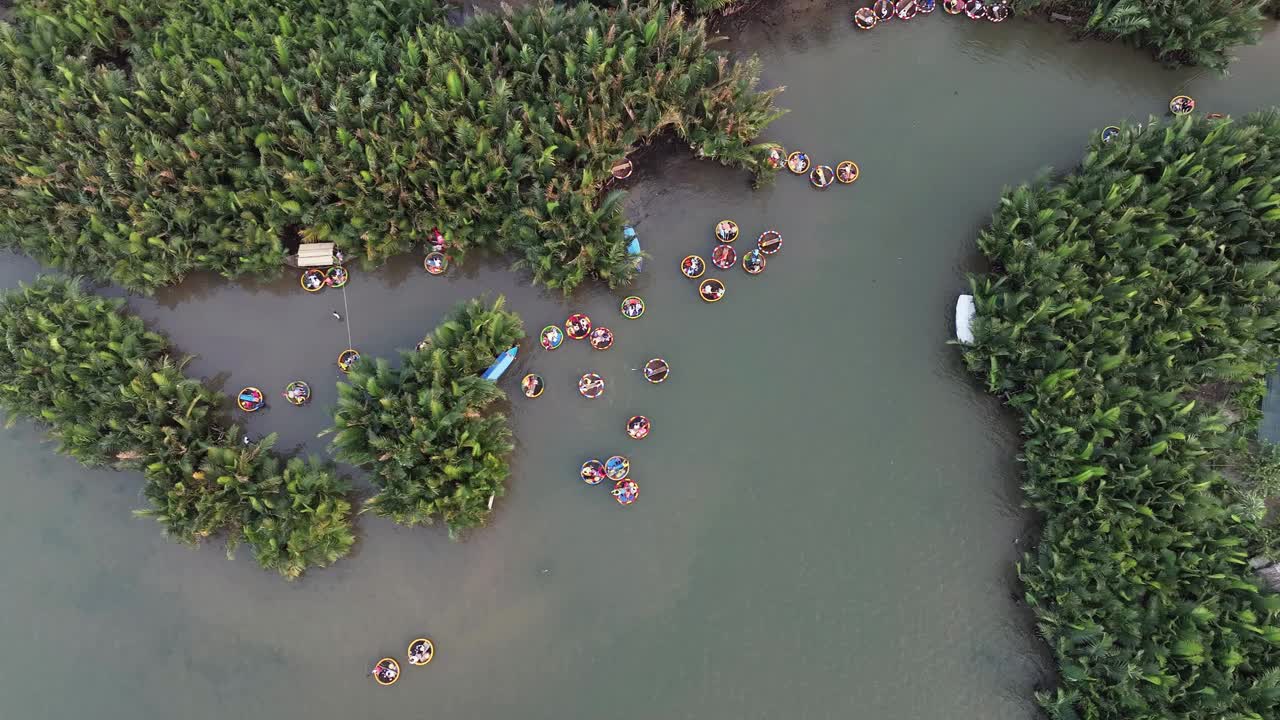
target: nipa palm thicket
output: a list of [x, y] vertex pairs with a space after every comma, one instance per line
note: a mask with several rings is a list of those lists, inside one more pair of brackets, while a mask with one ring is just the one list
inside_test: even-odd
[[1280, 6], [1279, 0], [1015, 0], [1015, 8], [1021, 12], [1052, 12], [1074, 17], [1083, 32], [1119, 39], [1153, 50], [1159, 60], [1169, 64], [1193, 64], [1222, 69], [1231, 61], [1230, 50], [1236, 46], [1256, 43], [1261, 33], [1264, 9], [1270, 1], [1273, 14]]
[[140, 513], [156, 518], [170, 536], [190, 544], [225, 531], [230, 547], [244, 540], [262, 565], [292, 579], [308, 567], [329, 565], [346, 554], [354, 542], [345, 484], [328, 469], [296, 459], [283, 464], [269, 452], [274, 435], [256, 444], [242, 445], [237, 428], [220, 424], [216, 409], [224, 398], [183, 374], [161, 335], [147, 331], [139, 319], [122, 312], [123, 302], [85, 294], [74, 280], [46, 277], [0, 298], [0, 405], [12, 421], [24, 416], [44, 423], [61, 450], [87, 465], [139, 470], [145, 475], [144, 493], [152, 506]]
[[340, 460], [369, 468], [378, 493], [367, 503], [372, 512], [406, 525], [428, 524], [441, 517], [452, 533], [483, 524], [491, 496], [502, 494], [509, 471], [506, 455], [514, 448], [506, 418], [489, 407], [505, 395], [494, 383], [478, 376], [501, 354], [525, 336], [519, 316], [505, 310], [502, 296], [493, 305], [474, 299], [459, 306], [415, 351], [402, 353], [402, 366], [393, 368], [383, 359], [358, 364], [338, 388], [333, 445]]
[[1223, 479], [1214, 469], [1232, 434], [1224, 418], [1198, 401], [1197, 392], [1211, 384], [1247, 381], [1268, 371], [1280, 351], [1280, 115], [1273, 111], [1237, 121], [1188, 118], [1127, 128], [1110, 143], [1093, 142], [1078, 170], [1057, 181], [1020, 187], [1006, 194], [978, 243], [995, 270], [972, 280], [978, 311], [975, 345], [965, 358], [1022, 416], [1027, 497], [1046, 518], [1041, 543], [1019, 566], [1027, 599], [1060, 665], [1061, 687], [1041, 699], [1052, 718], [1182, 719], [1280, 717], [1280, 596], [1261, 591], [1247, 564], [1258, 530], [1252, 519], [1233, 511]]
[[614, 161], [666, 130], [687, 142], [698, 155], [761, 171], [760, 148], [748, 144], [775, 115], [772, 92], [756, 92], [756, 62], [735, 63], [709, 48], [705, 27], [657, 4], [608, 10], [542, 4], [453, 26], [441, 21], [447, 6], [435, 0], [206, 0], [68, 0], [18, 2], [16, 24], [0, 26], [0, 210], [0, 241], [53, 264], [141, 291], [176, 282], [194, 268], [230, 275], [277, 272], [286, 252], [285, 240], [331, 241], [351, 255], [375, 262], [416, 247], [435, 225], [445, 230], [458, 255], [474, 247], [512, 255], [538, 282], [568, 291], [589, 277], [623, 285], [634, 273], [621, 233], [619, 197], [601, 192]]

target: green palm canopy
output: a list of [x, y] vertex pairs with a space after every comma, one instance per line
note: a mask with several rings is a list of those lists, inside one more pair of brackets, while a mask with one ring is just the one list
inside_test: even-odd
[[492, 305], [477, 298], [462, 304], [414, 351], [401, 353], [401, 367], [393, 368], [383, 359], [359, 363], [339, 387], [332, 444], [340, 460], [369, 468], [378, 491], [367, 505], [373, 512], [407, 525], [430, 523], [440, 516], [453, 533], [482, 524], [488, 513], [489, 497], [502, 494], [510, 470], [505, 456], [514, 448], [506, 417], [490, 408], [505, 396], [495, 383], [478, 377], [498, 356], [525, 337], [520, 317], [504, 309], [505, 301], [500, 296]]
[[0, 159], [0, 242], [54, 265], [142, 291], [177, 282], [187, 273], [202, 268], [228, 275], [278, 273], [289, 241], [330, 241], [353, 257], [374, 263], [417, 247], [435, 225], [444, 230], [458, 256], [474, 248], [509, 255], [539, 283], [567, 291], [593, 277], [614, 287], [629, 282], [635, 271], [622, 239], [619, 195], [604, 192], [609, 168], [624, 154], [666, 132], [688, 144], [696, 155], [763, 172], [762, 148], [749, 144], [776, 115], [771, 92], [755, 92], [757, 62], [734, 63], [710, 48], [705, 26], [657, 3], [609, 10], [541, 4], [452, 26], [442, 20], [449, 6], [435, 0], [201, 0], [29, 0], [18, 4], [15, 24], [0, 26], [0, 132], [6, 151]]
[[1234, 436], [1225, 418], [1200, 396], [1207, 386], [1253, 381], [1272, 368], [1280, 349], [1280, 116], [1274, 110], [1235, 121], [1190, 117], [1126, 128], [1110, 143], [1092, 142], [1080, 167], [1061, 178], [1007, 191], [978, 243], [994, 270], [971, 279], [977, 307], [976, 342], [965, 359], [1022, 416], [1027, 498], [1046, 518], [1040, 545], [1019, 564], [1028, 602], [1058, 661], [1061, 687], [1040, 697], [1051, 718], [1154, 720], [1202, 718], [1273, 718], [1280, 715], [1280, 596], [1263, 592], [1247, 565], [1259, 537], [1255, 518], [1235, 509], [1219, 468]]

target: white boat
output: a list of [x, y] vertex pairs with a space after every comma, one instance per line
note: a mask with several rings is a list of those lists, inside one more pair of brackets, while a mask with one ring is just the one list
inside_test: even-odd
[[964, 344], [969, 345], [974, 342], [973, 325], [976, 310], [973, 295], [963, 294], [957, 298], [955, 313], [955, 331], [957, 339]]

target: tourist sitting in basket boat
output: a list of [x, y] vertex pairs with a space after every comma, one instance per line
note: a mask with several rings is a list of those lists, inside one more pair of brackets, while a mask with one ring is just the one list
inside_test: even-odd
[[786, 163], [786, 153], [782, 148], [775, 146], [770, 148], [766, 156], [766, 162], [775, 170], [780, 169]]
[[304, 404], [309, 400], [311, 393], [309, 386], [306, 382], [298, 380], [290, 382], [287, 386], [283, 394], [287, 401], [294, 405], [300, 406]]
[[391, 658], [383, 658], [376, 664], [371, 672], [377, 682], [382, 685], [387, 686], [394, 684], [399, 679], [400, 668], [397, 662]]
[[725, 290], [723, 283], [718, 280], [713, 278], [708, 280], [701, 285], [699, 289], [700, 296], [707, 302], [716, 302], [723, 297]]
[[746, 273], [750, 275], [756, 275], [762, 272], [766, 266], [766, 259], [761, 251], [758, 247], [743, 257], [743, 268]]
[[810, 174], [810, 180], [812, 185], [818, 189], [824, 189], [830, 186], [835, 180], [835, 175], [833, 170], [829, 166], [823, 165], [817, 165]]
[[642, 299], [637, 296], [629, 296], [622, 301], [620, 308], [622, 315], [629, 319], [637, 319], [644, 315], [645, 311], [645, 305]]
[[856, 26], [861, 30], [868, 30], [872, 29], [876, 26], [878, 21], [874, 11], [869, 7], [861, 7], [854, 12], [854, 21]]
[[809, 171], [811, 162], [808, 155], [803, 152], [797, 151], [792, 153], [787, 160], [787, 167], [793, 174], [803, 174]]
[[630, 466], [628, 458], [618, 455], [609, 457], [604, 466], [606, 475], [609, 479], [616, 481], [625, 479], [629, 473]]
[[543, 348], [549, 351], [554, 350], [560, 347], [565, 336], [558, 326], [546, 326], [540, 334], [540, 343]]
[[711, 263], [720, 270], [731, 268], [736, 262], [737, 258], [736, 252], [732, 246], [726, 245], [719, 245], [714, 248], [711, 254]]
[[997, 2], [989, 7], [987, 15], [988, 19], [992, 22], [999, 23], [1009, 18], [1011, 11], [1008, 2]]
[[301, 284], [303, 288], [309, 292], [315, 292], [326, 286], [326, 276], [325, 272], [316, 268], [305, 270], [301, 278]]
[[682, 260], [681, 267], [681, 272], [688, 278], [695, 279], [701, 276], [705, 271], [704, 261], [698, 255], [689, 255]]
[[526, 397], [531, 399], [539, 397], [543, 393], [544, 387], [544, 382], [541, 376], [533, 373], [525, 375], [521, 382], [522, 391]]
[[587, 399], [595, 399], [601, 396], [605, 390], [605, 383], [602, 377], [594, 373], [587, 373], [580, 378], [578, 386], [580, 394]]
[[948, 14], [956, 15], [964, 12], [966, 4], [964, 0], [942, 0], [942, 6], [944, 11]]
[[430, 663], [434, 655], [434, 648], [433, 644], [429, 639], [423, 638], [418, 638], [413, 641], [408, 649], [407, 656], [408, 662], [412, 665], [416, 665], [420, 666]]
[[347, 283], [349, 276], [345, 268], [341, 266], [336, 265], [329, 268], [326, 272], [325, 282], [330, 287], [337, 288], [341, 288]]
[[590, 345], [596, 350], [608, 350], [612, 345], [614, 341], [614, 336], [611, 330], [603, 325], [592, 330], [589, 340]]
[[1193, 98], [1185, 95], [1180, 95], [1173, 98], [1170, 102], [1169, 107], [1171, 112], [1176, 115], [1183, 115], [1191, 113], [1195, 108], [1195, 102]]
[[638, 485], [634, 480], [628, 479], [617, 481], [611, 493], [619, 504], [626, 505], [632, 504], [638, 499], [639, 489]]
[[606, 466], [597, 459], [592, 459], [583, 463], [581, 467], [580, 474], [581, 479], [588, 484], [593, 485], [600, 484], [607, 476]]
[[774, 254], [780, 250], [782, 245], [782, 236], [777, 230], [767, 230], [760, 235], [757, 242], [758, 248], [766, 255], [770, 255]]
[[857, 180], [860, 172], [856, 163], [847, 160], [839, 163], [836, 168], [836, 177], [838, 181], [844, 184], [851, 184]]
[[592, 324], [588, 315], [577, 313], [570, 316], [567, 320], [565, 324], [566, 331], [570, 339], [579, 340], [587, 338], [590, 333]]
[[895, 14], [897, 18], [904, 21], [908, 21], [915, 17], [918, 11], [916, 0], [897, 0], [895, 7]]
[[917, 0], [917, 6], [920, 13], [925, 14], [931, 13], [935, 10], [936, 6], [935, 0]]
[[894, 3], [890, 0], [876, 0], [871, 7], [876, 16], [878, 21], [883, 22], [891, 19], [894, 15]]
[[646, 381], [656, 384], [663, 382], [668, 377], [670, 369], [669, 365], [663, 358], [655, 358], [648, 361], [643, 368], [643, 373]]
[[737, 224], [731, 220], [722, 220], [716, 225], [715, 232], [716, 239], [723, 243], [733, 242], [739, 236], [739, 229]]
[[983, 0], [968, 0], [965, 7], [964, 12], [969, 19], [976, 20], [983, 19], [986, 15], [987, 8]]

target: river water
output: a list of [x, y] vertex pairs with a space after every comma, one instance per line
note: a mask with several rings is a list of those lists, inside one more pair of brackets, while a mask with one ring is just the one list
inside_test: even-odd
[[[365, 354], [388, 356], [417, 342], [454, 303], [483, 292], [504, 293], [531, 333], [580, 309], [617, 332], [615, 348], [602, 354], [577, 343], [551, 354], [528, 347], [506, 379], [517, 443], [510, 486], [489, 527], [452, 543], [441, 528], [407, 530], [366, 515], [355, 555], [290, 585], [213, 546], [194, 550], [165, 541], [152, 522], [129, 516], [142, 502], [137, 475], [86, 470], [54, 453], [27, 422], [0, 434], [0, 617], [0, 699], [9, 715], [29, 720], [264, 717], [669, 718], [1035, 718], [1032, 691], [1053, 682], [1052, 667], [1017, 596], [1012, 567], [1036, 520], [1019, 507], [1017, 435], [1008, 415], [964, 371], [950, 338], [954, 296], [965, 289], [963, 273], [981, 267], [973, 242], [1002, 186], [1075, 161], [1089, 133], [1117, 119], [1159, 113], [1173, 93], [1194, 94], [1202, 110], [1238, 113], [1280, 101], [1280, 36], [1272, 29], [1262, 46], [1243, 50], [1229, 78], [1195, 70], [1167, 71], [1126, 47], [1071, 42], [1060, 28], [1030, 21], [980, 26], [940, 14], [855, 35], [844, 5], [795, 6], [723, 28], [735, 49], [755, 50], [765, 59], [765, 86], [786, 85], [781, 104], [792, 109], [767, 136], [831, 163], [854, 158], [864, 174], [857, 184], [820, 193], [791, 175], [753, 192], [743, 174], [679, 155], [648, 158], [630, 183], [629, 211], [652, 258], [636, 290], [649, 301], [647, 315], [633, 322], [617, 314], [618, 296], [596, 288], [567, 301], [490, 262], [477, 261], [443, 279], [427, 277], [414, 257], [354, 275], [346, 294], [303, 295], [293, 274], [264, 286], [199, 277], [130, 306], [193, 358], [187, 371], [231, 391], [251, 383], [274, 393], [295, 376], [310, 380], [318, 396], [308, 408], [282, 402], [248, 419], [249, 433], [280, 432], [282, 449], [324, 453], [337, 354], [351, 338]], [[704, 305], [675, 268], [687, 252], [710, 253], [712, 224], [727, 216], [743, 226], [742, 246], [768, 226], [784, 233], [785, 248], [756, 279], [729, 270], [725, 301]], [[625, 510], [575, 476], [583, 458], [629, 453], [642, 498]], [[364, 672], [382, 654], [402, 657], [408, 640], [425, 632], [438, 646], [437, 660], [388, 689], [376, 687]], [[654, 355], [668, 358], [674, 373], [665, 385], [647, 386], [633, 369]], [[607, 377], [609, 391], [595, 403], [577, 397], [573, 381], [589, 369]], [[8, 287], [39, 272], [28, 259], [2, 256], [0, 285]], [[550, 387], [540, 400], [519, 398], [515, 382], [528, 371], [541, 372]], [[650, 439], [626, 440], [622, 423], [637, 412], [655, 421]]]

